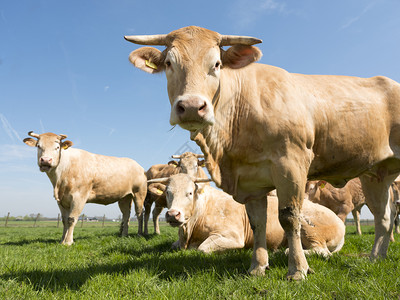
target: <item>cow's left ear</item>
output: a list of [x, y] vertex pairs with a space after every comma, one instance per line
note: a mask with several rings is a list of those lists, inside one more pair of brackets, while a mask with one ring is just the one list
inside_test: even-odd
[[30, 138], [26, 138], [22, 141], [26, 144], [31, 147], [36, 147], [37, 143], [37, 140]]
[[236, 69], [244, 67], [254, 62], [259, 60], [262, 56], [262, 52], [257, 47], [245, 45], [238, 44], [233, 46], [222, 52], [222, 65], [229, 68]]
[[164, 63], [164, 57], [163, 53], [159, 50], [155, 48], [151, 47], [142, 47], [130, 53], [129, 58], [130, 62], [136, 67], [146, 72], [151, 73], [163, 72], [165, 68]]
[[74, 142], [70, 141], [66, 140], [68, 141], [63, 141], [61, 144], [62, 149], [66, 150], [67, 149], [73, 145], [73, 143]]
[[205, 167], [205, 160], [198, 160], [198, 166], [201, 167]]

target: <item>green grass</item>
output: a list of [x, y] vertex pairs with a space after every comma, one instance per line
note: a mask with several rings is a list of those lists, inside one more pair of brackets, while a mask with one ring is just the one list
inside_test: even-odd
[[308, 258], [308, 262], [315, 272], [302, 282], [288, 282], [285, 278], [287, 271], [287, 259], [283, 252], [270, 253], [270, 269], [264, 277], [252, 277], [247, 274], [252, 252], [251, 250], [239, 250], [216, 254], [208, 255], [194, 251], [171, 251], [170, 246], [177, 238], [177, 229], [163, 225], [161, 236], [152, 235], [147, 238], [136, 236], [137, 226], [131, 226], [129, 238], [117, 238], [118, 227], [77, 227], [75, 231], [75, 244], [69, 247], [58, 244], [61, 237], [61, 228], [51, 227], [14, 227], [0, 228], [0, 299], [263, 299], [400, 299], [400, 235], [394, 236], [398, 241], [391, 244], [387, 259], [371, 262], [367, 256], [371, 249], [374, 238], [372, 227], [363, 227], [364, 236], [356, 236], [354, 227], [348, 226], [345, 245], [341, 252], [326, 260], [315, 255]]

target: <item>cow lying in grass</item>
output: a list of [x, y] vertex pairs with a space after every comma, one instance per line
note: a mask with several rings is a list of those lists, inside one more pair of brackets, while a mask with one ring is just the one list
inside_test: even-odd
[[[172, 159], [178, 159], [178, 161], [173, 160], [165, 164], [159, 164], [151, 166], [146, 173], [148, 180], [159, 178], [168, 177], [175, 174], [181, 173], [185, 173], [197, 178], [208, 178], [202, 167], [204, 166], [204, 160], [199, 160], [205, 156], [203, 155], [190, 152], [186, 152], [180, 155], [173, 155]], [[152, 204], [155, 203], [155, 206], [153, 210], [153, 215], [154, 231], [156, 234], [160, 234], [159, 223], [159, 216], [164, 208], [167, 207], [165, 196], [163, 192], [158, 189], [152, 189], [150, 184], [144, 204], [145, 209], [144, 216], [144, 234], [148, 235], [148, 221]]]
[[[166, 221], [173, 226], [179, 226], [179, 242], [173, 245], [183, 249], [194, 248], [207, 253], [229, 249], [248, 248], [253, 247], [253, 232], [244, 205], [237, 203], [231, 196], [224, 192], [203, 184], [204, 179], [194, 179], [186, 174], [179, 174], [168, 177], [150, 181], [166, 184], [166, 197], [169, 210], [166, 214]], [[306, 252], [313, 252], [327, 257], [341, 249], [344, 243], [345, 227], [343, 222], [329, 209], [320, 205], [305, 200], [303, 205], [301, 235], [302, 245]], [[267, 248], [273, 250], [288, 246], [285, 233], [278, 220], [278, 197], [269, 196], [267, 214]]]
[[[132, 201], [134, 201], [137, 218], [142, 219], [143, 204], [147, 191], [147, 180], [144, 170], [138, 163], [131, 159], [106, 156], [90, 153], [84, 150], [69, 148], [74, 144], [70, 141], [62, 141], [68, 136], [51, 133], [37, 134], [31, 131], [27, 134], [35, 138], [25, 138], [23, 142], [29, 146], [37, 148], [38, 164], [41, 171], [46, 173], [54, 187], [54, 196], [61, 211], [64, 228], [61, 244], [69, 245], [73, 244], [73, 231], [85, 204], [92, 203], [107, 205], [118, 201], [123, 216], [119, 234], [127, 237]], [[139, 234], [143, 230], [139, 225]], [[140, 219], [138, 225], [142, 224]]]

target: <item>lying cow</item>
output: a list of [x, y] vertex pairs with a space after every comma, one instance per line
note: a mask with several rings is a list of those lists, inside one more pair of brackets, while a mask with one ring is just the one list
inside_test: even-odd
[[27, 134], [37, 139], [25, 138], [24, 143], [32, 147], [37, 147], [38, 164], [41, 172], [45, 172], [49, 178], [54, 188], [54, 196], [61, 211], [64, 228], [62, 239], [62, 244], [69, 245], [73, 244], [73, 230], [86, 203], [95, 203], [107, 205], [118, 201], [123, 216], [119, 234], [127, 237], [132, 201], [134, 201], [136, 215], [139, 221], [139, 234], [142, 230], [141, 223], [143, 204], [147, 191], [147, 179], [144, 170], [138, 163], [131, 159], [106, 156], [91, 153], [79, 149], [69, 148], [74, 144], [70, 141], [63, 141], [67, 136], [62, 134], [58, 135], [53, 133], [36, 134], [31, 131]]
[[[202, 167], [204, 166], [204, 160], [199, 160], [205, 156], [203, 155], [190, 152], [186, 152], [181, 155], [173, 155], [172, 159], [179, 159], [179, 161], [172, 160], [167, 164], [160, 164], [154, 165], [146, 172], [148, 180], [164, 177], [168, 177], [174, 174], [185, 173], [198, 178], [208, 178]], [[154, 231], [156, 234], [160, 234], [159, 223], [159, 216], [164, 208], [167, 207], [165, 196], [160, 188], [157, 188], [150, 184], [148, 187], [148, 192], [144, 204], [145, 209], [144, 216], [144, 234], [148, 235], [148, 222], [152, 204], [155, 203], [155, 206], [153, 210], [153, 215]]]
[[367, 203], [375, 219], [375, 240], [371, 253], [371, 260], [386, 256], [394, 220], [389, 199], [389, 186], [400, 173], [400, 84], [386, 77], [361, 78], [346, 76], [307, 75], [290, 73], [278, 67], [256, 63], [262, 56], [261, 50], [252, 45], [263, 42], [255, 37], [224, 35], [198, 26], [188, 26], [166, 34], [126, 36], [125, 39], [136, 44], [166, 46], [162, 51], [153, 47], [144, 47], [134, 50], [129, 57], [134, 66], [149, 73], [166, 72], [168, 97], [171, 105], [170, 124], [180, 126], [190, 132], [190, 137], [198, 144], [205, 156], [207, 168], [214, 182], [237, 201], [245, 205], [254, 233], [253, 254], [249, 271], [255, 275], [263, 275], [269, 263], [266, 241], [266, 194], [276, 188], [279, 201], [279, 220], [287, 235], [289, 246], [288, 269], [288, 279], [299, 280], [304, 279], [310, 270], [302, 249], [300, 234], [301, 224], [301, 210], [304, 197], [304, 190], [307, 180], [325, 180], [337, 187], [344, 186], [349, 179], [360, 177]]
[[314, 181], [309, 183], [309, 187], [306, 191], [308, 194], [308, 199], [313, 202], [324, 206], [332, 210], [344, 222], [345, 222], [347, 215], [351, 212], [355, 221], [357, 234], [361, 235], [360, 216], [361, 209], [365, 203], [365, 199], [360, 180], [356, 178], [351, 180], [342, 188], [336, 188], [325, 181]]
[[[244, 205], [235, 202], [231, 196], [224, 192], [203, 184], [206, 179], [194, 179], [186, 174], [178, 174], [170, 177], [151, 181], [167, 184], [166, 190], [168, 210], [166, 214], [166, 221], [173, 226], [179, 226], [179, 245], [174, 245], [182, 249], [195, 248], [207, 253], [212, 252], [253, 246], [253, 234]], [[341, 249], [344, 243], [345, 229], [344, 223], [330, 210], [323, 206], [304, 200], [301, 235], [303, 248], [327, 257]], [[278, 220], [278, 197], [268, 196], [267, 231], [266, 237], [268, 249], [275, 250], [282, 247], [287, 247], [287, 241], [285, 233]]]

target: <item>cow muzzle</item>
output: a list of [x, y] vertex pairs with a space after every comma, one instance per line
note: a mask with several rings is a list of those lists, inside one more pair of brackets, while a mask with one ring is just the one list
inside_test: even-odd
[[49, 171], [52, 167], [52, 158], [48, 157], [41, 157], [39, 161], [39, 167], [41, 172], [45, 172]]
[[172, 209], [171, 209], [166, 212], [166, 220], [171, 226], [176, 227], [182, 225], [183, 223], [181, 220], [181, 214], [178, 210]]
[[179, 125], [183, 128], [187, 130], [193, 131], [201, 128], [207, 125], [213, 125], [215, 121], [214, 116], [213, 110], [212, 106], [209, 101], [199, 96], [189, 96], [178, 99], [174, 104], [171, 111], [171, 117], [170, 121], [171, 125]]

